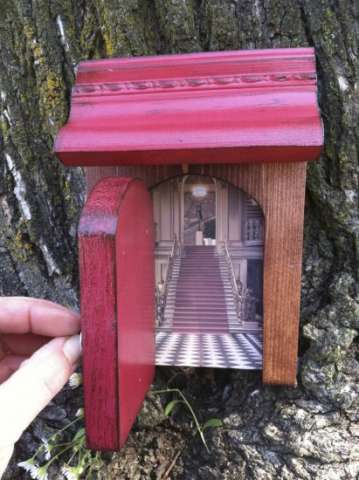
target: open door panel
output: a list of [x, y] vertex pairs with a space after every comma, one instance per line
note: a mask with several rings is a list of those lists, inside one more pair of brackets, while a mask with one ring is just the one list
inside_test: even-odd
[[153, 379], [155, 359], [154, 318], [154, 245], [152, 200], [144, 182], [130, 178], [114, 177], [104, 179], [97, 183], [91, 192], [82, 213], [79, 230], [82, 332], [83, 336], [83, 364], [86, 426], [88, 447], [93, 449], [116, 450], [122, 447]]

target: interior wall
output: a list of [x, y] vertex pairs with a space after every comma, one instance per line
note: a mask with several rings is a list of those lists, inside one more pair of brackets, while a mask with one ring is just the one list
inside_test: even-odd
[[[249, 287], [256, 290], [258, 295], [262, 296], [263, 256], [263, 241], [264, 219], [259, 205], [244, 192], [238, 188], [224, 181], [214, 179], [211, 188], [215, 190], [216, 202], [216, 241], [219, 249], [226, 241], [230, 254], [236, 276], [245, 289]], [[190, 189], [185, 177], [177, 177], [157, 185], [152, 191], [156, 237], [156, 284], [164, 281], [166, 277], [167, 265], [175, 237], [183, 242], [183, 194]], [[260, 228], [256, 230], [255, 226], [260, 224]]]
[[161, 183], [151, 190], [153, 202], [154, 225], [155, 231], [155, 242], [156, 240], [155, 252], [156, 266], [155, 264], [156, 285], [165, 281], [167, 269], [168, 258], [171, 252], [175, 238], [180, 238], [180, 233], [181, 223], [180, 219], [181, 213], [181, 201], [180, 196], [181, 186], [179, 178], [174, 178]]

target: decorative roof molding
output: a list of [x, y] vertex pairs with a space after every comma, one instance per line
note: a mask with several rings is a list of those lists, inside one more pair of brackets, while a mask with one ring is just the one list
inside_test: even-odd
[[154, 80], [125, 82], [90, 84], [82, 84], [76, 85], [73, 89], [73, 97], [76, 102], [81, 102], [80, 98], [95, 95], [102, 95], [107, 94], [114, 95], [134, 93], [141, 93], [146, 90], [150, 93], [171, 89], [178, 90], [189, 90], [193, 89], [200, 90], [232, 88], [242, 88], [259, 87], [273, 87], [280, 84], [290, 85], [291, 86], [309, 84], [315, 85], [316, 81], [316, 75], [311, 73], [293, 74], [286, 74], [261, 75], [246, 75], [180, 78], [168, 80]]
[[279, 161], [306, 161], [315, 159], [319, 154], [324, 139], [317, 104], [315, 61], [313, 48], [222, 52], [99, 60], [80, 63], [76, 82], [72, 94], [72, 109], [68, 123], [60, 132], [55, 145], [55, 151], [66, 165], [103, 165], [209, 163], [241, 163]]

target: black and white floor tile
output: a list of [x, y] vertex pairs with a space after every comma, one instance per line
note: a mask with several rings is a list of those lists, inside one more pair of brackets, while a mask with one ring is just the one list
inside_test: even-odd
[[242, 369], [262, 369], [262, 337], [260, 333], [246, 333], [242, 332], [238, 333], [189, 333], [161, 331], [156, 332], [156, 364], [164, 366], [178, 366], [201, 367]]

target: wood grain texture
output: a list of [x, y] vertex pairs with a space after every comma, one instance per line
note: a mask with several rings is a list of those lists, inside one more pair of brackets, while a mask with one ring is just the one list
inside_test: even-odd
[[[304, 211], [306, 163], [279, 163], [235, 166], [231, 165], [190, 165], [187, 173], [209, 175], [226, 181], [242, 189], [257, 200], [262, 207], [265, 218], [265, 233], [263, 295], [264, 322], [263, 329], [264, 336], [263, 379], [264, 383], [296, 385], [299, 321], [302, 254]], [[86, 169], [88, 185], [92, 185], [101, 178], [108, 175], [135, 175], [144, 180], [149, 188], [173, 176], [182, 174], [180, 165], [176, 168], [140, 167], [103, 167]]]
[[119, 416], [120, 429], [119, 434], [119, 447], [123, 446], [152, 381], [155, 368], [155, 287], [154, 264], [154, 227], [152, 201], [149, 193], [142, 182], [134, 181], [121, 203], [118, 230], [116, 237], [116, 279], [118, 327], [117, 331], [118, 353]]
[[218, 164], [264, 162], [310, 161], [319, 156], [323, 137], [317, 101], [315, 61], [314, 50], [310, 48], [281, 49], [199, 53], [187, 55], [170, 55], [150, 57], [125, 58], [80, 62], [76, 83], [73, 89], [71, 114], [66, 126], [62, 128], [56, 140], [55, 151], [66, 165], [86, 166], [127, 165], [164, 165], [210, 163]]
[[148, 192], [142, 181], [121, 177], [102, 180], [91, 192], [82, 213], [79, 228], [82, 330], [83, 334], [83, 359], [85, 414], [88, 446], [93, 449], [117, 450], [123, 445], [153, 377], [154, 371], [154, 276], [152, 203]]

